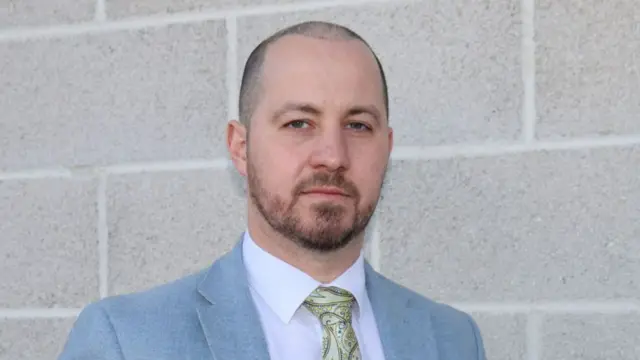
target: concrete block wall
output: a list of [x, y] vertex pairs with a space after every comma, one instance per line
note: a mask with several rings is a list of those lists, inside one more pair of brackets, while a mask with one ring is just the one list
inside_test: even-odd
[[396, 145], [382, 203], [369, 233], [368, 259], [384, 274], [428, 296], [471, 312], [480, 324], [491, 360], [640, 359], [640, 8], [635, 0], [478, 0], [422, 1], [338, 0], [334, 1], [272, 0], [25, 0], [3, 2], [0, 8], [0, 360], [55, 359], [80, 308], [104, 296], [144, 289], [202, 268], [232, 247], [244, 227], [244, 203], [238, 182], [227, 165], [223, 131], [227, 120], [235, 116], [239, 71], [252, 46], [274, 29], [305, 19], [333, 20], [348, 25], [365, 36], [379, 53], [389, 77]]

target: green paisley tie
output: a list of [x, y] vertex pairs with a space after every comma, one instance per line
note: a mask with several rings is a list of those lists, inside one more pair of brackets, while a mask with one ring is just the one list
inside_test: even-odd
[[351, 323], [352, 315], [351, 307], [355, 299], [351, 293], [345, 290], [335, 287], [319, 287], [308, 297], [303, 304], [309, 311], [319, 318], [322, 326], [323, 335], [322, 340], [322, 360], [361, 360], [360, 352], [357, 340]]

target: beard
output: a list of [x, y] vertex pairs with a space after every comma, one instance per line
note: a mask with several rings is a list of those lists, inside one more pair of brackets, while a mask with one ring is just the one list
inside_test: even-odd
[[[268, 224], [278, 233], [305, 249], [323, 253], [335, 251], [343, 248], [364, 232], [372, 217], [378, 202], [377, 199], [359, 209], [361, 197], [357, 187], [340, 173], [317, 172], [311, 177], [299, 183], [292, 191], [289, 204], [279, 196], [268, 191], [262, 184], [260, 173], [249, 158], [248, 161], [248, 191], [258, 211]], [[312, 204], [310, 209], [313, 216], [309, 223], [305, 223], [303, 216], [304, 209], [297, 207], [300, 197], [304, 190], [315, 186], [330, 186], [339, 188], [347, 194], [353, 201], [353, 205], [348, 205], [327, 201]], [[353, 213], [351, 221], [344, 225], [350, 206]]]

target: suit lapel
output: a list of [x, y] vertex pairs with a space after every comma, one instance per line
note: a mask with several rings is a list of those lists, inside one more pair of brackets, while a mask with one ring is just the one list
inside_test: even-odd
[[268, 348], [263, 333], [259, 317], [250, 293], [242, 257], [242, 241], [240, 241], [231, 252], [224, 256], [214, 263], [198, 286], [198, 290], [205, 299], [198, 307], [197, 312], [209, 347], [215, 360], [226, 360], [230, 359], [245, 360], [269, 360]]
[[438, 359], [438, 355], [430, 315], [426, 307], [414, 303], [409, 299], [397, 293], [398, 287], [378, 273], [367, 263], [365, 268], [367, 288], [383, 347], [386, 360]]

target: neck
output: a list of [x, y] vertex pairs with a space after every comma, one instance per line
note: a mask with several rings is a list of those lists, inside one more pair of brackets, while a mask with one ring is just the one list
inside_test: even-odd
[[248, 218], [248, 230], [254, 242], [265, 251], [302, 271], [317, 281], [326, 284], [331, 282], [337, 278], [356, 262], [359, 256], [364, 243], [364, 233], [354, 239], [345, 247], [341, 249], [326, 253], [322, 253], [304, 248], [289, 239], [274, 231], [270, 226], [261, 216], [250, 211]]

